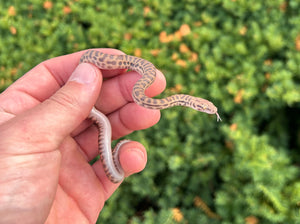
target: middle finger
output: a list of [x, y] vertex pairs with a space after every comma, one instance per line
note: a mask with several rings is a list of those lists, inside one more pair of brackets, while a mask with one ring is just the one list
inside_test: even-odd
[[[141, 75], [133, 71], [129, 71], [114, 77], [103, 82], [103, 83], [99, 97], [95, 105], [98, 110], [105, 114], [108, 114], [113, 112], [124, 106], [126, 104], [133, 101], [132, 94], [132, 90], [134, 85], [141, 77]], [[153, 83], [145, 92], [146, 96], [152, 97], [161, 93], [164, 89], [166, 85], [166, 81], [164, 75], [158, 70], [156, 70], [156, 77]]]

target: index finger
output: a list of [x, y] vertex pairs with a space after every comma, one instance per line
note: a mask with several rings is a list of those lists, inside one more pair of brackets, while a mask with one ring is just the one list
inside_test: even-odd
[[[43, 65], [43, 63], [57, 80], [62, 80], [63, 84], [67, 81], [69, 77], [78, 65], [80, 58], [87, 50], [83, 50], [75, 53], [54, 58], [53, 58], [42, 63], [40, 64]], [[110, 77], [124, 72], [126, 70], [122, 69], [112, 69], [108, 70], [102, 69], [101, 70], [103, 77]], [[98, 50], [105, 53], [117, 55], [124, 54], [126, 54], [121, 51], [116, 49], [104, 48], [99, 48], [101, 49], [96, 49]]]
[[[5, 111], [11, 114], [17, 114], [33, 107], [52, 96], [55, 92], [65, 84], [72, 73], [78, 65], [81, 56], [86, 50], [50, 59], [41, 63], [32, 69], [5, 90], [0, 96], [0, 108]], [[115, 70], [101, 70], [103, 77], [109, 77], [114, 76], [124, 72], [124, 69], [117, 69]], [[110, 49], [99, 49], [100, 51], [111, 54], [125, 54], [117, 49]]]
[[[72, 73], [78, 65], [81, 56], [86, 50], [78, 52], [67, 55], [56, 57], [43, 62], [35, 67], [27, 73], [19, 80], [15, 84], [14, 82], [15, 87], [26, 87], [26, 93], [42, 102], [43, 101], [48, 98], [62, 86], [65, 84]], [[104, 77], [108, 77], [116, 75], [124, 72], [124, 69], [117, 69], [115, 70], [101, 70]], [[114, 49], [110, 49], [99, 49], [100, 51], [111, 54], [125, 54], [118, 50]]]

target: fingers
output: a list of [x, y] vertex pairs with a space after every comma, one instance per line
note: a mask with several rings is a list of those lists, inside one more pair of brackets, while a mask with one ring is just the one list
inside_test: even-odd
[[[131, 141], [125, 144], [124, 144], [120, 150], [119, 159], [122, 167], [125, 173], [126, 178], [127, 177], [135, 173], [137, 173], [144, 169], [146, 165], [147, 160], [147, 156], [145, 148], [140, 143]], [[110, 197], [111, 195], [119, 185], [120, 183], [116, 184], [112, 183], [107, 177], [103, 170], [102, 163], [98, 160], [94, 165], [93, 163], [93, 168], [95, 172], [99, 179], [100, 179], [105, 191], [105, 195], [106, 199]]]
[[[19, 146], [8, 149], [8, 153], [21, 154], [56, 150], [64, 138], [68, 135], [87, 117], [99, 94], [102, 79], [100, 71], [92, 65], [84, 63], [79, 65], [72, 74], [68, 82], [51, 97], [32, 109], [25, 112], [3, 124], [0, 128], [0, 133], [4, 133], [8, 136], [7, 141], [18, 142]], [[24, 148], [21, 147], [23, 141], [24, 143]], [[5, 143], [6, 139], [1, 143]], [[7, 143], [7, 145], [13, 145], [8, 143]], [[50, 144], [45, 144], [46, 142]]]
[[148, 128], [154, 125], [159, 121], [160, 117], [160, 111], [158, 110], [153, 110], [145, 108], [142, 107], [134, 103], [130, 103], [123, 107], [119, 110], [109, 115], [108, 117], [110, 121], [112, 128], [113, 131], [112, 136], [113, 140], [129, 134], [136, 130], [140, 130]]
[[[97, 109], [101, 111], [106, 114], [111, 113], [116, 110], [120, 108], [129, 102], [133, 102], [132, 94], [132, 90], [134, 85], [142, 76], [136, 72], [130, 71], [105, 81], [103, 84], [99, 98], [96, 104]], [[147, 88], [145, 92], [147, 96], [151, 97], [155, 96], [159, 94], [164, 90], [166, 85], [166, 81], [164, 75], [158, 70], [156, 70], [156, 78], [151, 86]]]
[[[117, 139], [121, 137], [131, 133], [136, 130], [146, 129], [152, 126], [158, 122], [160, 118], [160, 111], [147, 109], [139, 106], [134, 103], [129, 103], [123, 107], [119, 110], [107, 116], [109, 117], [110, 123], [112, 127], [112, 139]], [[93, 159], [99, 154], [98, 143], [98, 135], [99, 131], [96, 125], [92, 125], [83, 132], [78, 135], [74, 137], [77, 143], [85, 156], [87, 161], [91, 161]]]
[[119, 158], [122, 167], [125, 173], [125, 177], [127, 177], [135, 173], [137, 173], [141, 171], [145, 168], [147, 161], [147, 155], [146, 150], [143, 145], [137, 142], [130, 142], [128, 143], [123, 145], [120, 151]]
[[[132, 102], [132, 97], [131, 92], [135, 83], [141, 76], [135, 72], [128, 72], [104, 81], [101, 90], [100, 96], [96, 104], [97, 109], [107, 115], [110, 121], [112, 128], [112, 138], [116, 139], [131, 133], [136, 130], [140, 130], [148, 128], [152, 126], [158, 122], [160, 118], [160, 110], [155, 110], [147, 109]], [[86, 124], [73, 133], [77, 142], [81, 147], [82, 150], [87, 157], [87, 161], [93, 159], [98, 153], [98, 130], [95, 125], [94, 125], [87, 129], [86, 128], [88, 124]], [[151, 97], [160, 93], [164, 90], [166, 83], [165, 77], [161, 72], [157, 70], [157, 77], [152, 85], [146, 90], [146, 94]], [[85, 129], [85, 133], [81, 131]]]

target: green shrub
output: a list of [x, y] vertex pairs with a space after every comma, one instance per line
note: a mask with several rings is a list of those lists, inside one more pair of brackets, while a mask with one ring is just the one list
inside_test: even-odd
[[182, 92], [209, 99], [218, 107], [223, 123], [217, 123], [215, 117], [184, 108], [174, 108], [163, 111], [161, 122], [150, 129], [133, 133], [129, 138], [142, 142], [148, 150], [148, 164], [143, 172], [127, 179], [107, 203], [99, 218], [99, 223], [128, 223], [132, 224], [175, 223], [300, 223], [300, 183], [299, 179], [300, 147], [300, 14], [300, 0], [257, 1], [235, 0], [189, 0], [179, 1], [165, 0], [93, 1], [89, 0], [44, 2], [39, 0], [17, 1], [1, 1], [0, 6], [0, 82], [2, 90], [35, 65], [48, 58], [94, 47], [108, 47], [122, 49], [125, 53], [140, 56], [150, 61], [163, 71], [168, 81], [168, 88], [161, 96]]

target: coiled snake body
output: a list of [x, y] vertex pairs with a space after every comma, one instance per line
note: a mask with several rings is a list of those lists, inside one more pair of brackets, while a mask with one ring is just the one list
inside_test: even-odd
[[[145, 95], [145, 90], [154, 82], [156, 75], [156, 69], [152, 63], [141, 58], [128, 55], [111, 55], [95, 50], [89, 50], [83, 54], [80, 60], [80, 63], [90, 63], [95, 65], [101, 69], [129, 69], [137, 72], [143, 76], [135, 84], [132, 92], [133, 100], [139, 105], [151, 109], [163, 109], [175, 106], [184, 106], [192, 108], [196, 110], [210, 114], [216, 114], [217, 118], [217, 121], [221, 120], [216, 107], [208, 100], [184, 94], [177, 94], [161, 99], [156, 99], [150, 98]], [[118, 152], [121, 146], [130, 140], [124, 140], [118, 143], [113, 152], [111, 149], [111, 127], [107, 117], [94, 107], [89, 116], [97, 125], [99, 129], [99, 150], [100, 158], [103, 164], [104, 170], [108, 178], [114, 183], [120, 182], [124, 177], [124, 172], [119, 162], [118, 156]]]

